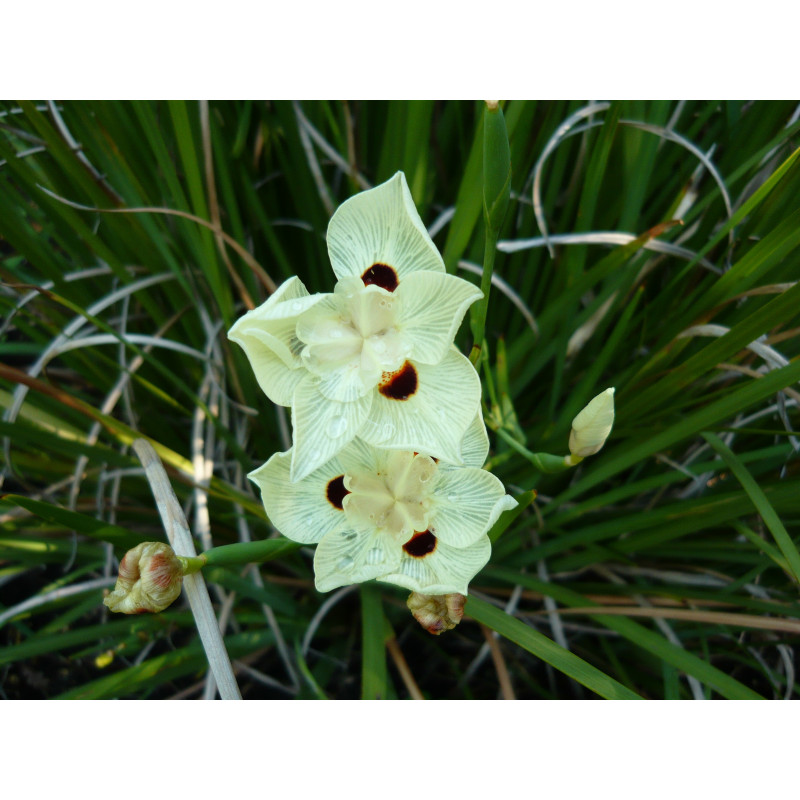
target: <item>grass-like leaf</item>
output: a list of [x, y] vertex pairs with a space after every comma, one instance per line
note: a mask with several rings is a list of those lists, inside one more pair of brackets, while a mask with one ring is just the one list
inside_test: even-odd
[[465, 609], [465, 613], [527, 650], [606, 699], [641, 699], [638, 695], [573, 654], [559, 646], [535, 630], [488, 603], [473, 596], [468, 599]]

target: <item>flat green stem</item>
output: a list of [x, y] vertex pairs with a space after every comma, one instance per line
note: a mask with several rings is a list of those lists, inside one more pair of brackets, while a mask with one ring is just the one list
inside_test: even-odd
[[481, 344], [484, 340], [486, 319], [495, 257], [498, 232], [487, 228], [485, 241], [483, 271], [481, 281], [481, 290], [484, 296], [472, 307], [471, 324], [471, 329], [473, 337], [473, 347], [469, 358], [473, 365], [477, 366], [479, 362], [481, 353]]

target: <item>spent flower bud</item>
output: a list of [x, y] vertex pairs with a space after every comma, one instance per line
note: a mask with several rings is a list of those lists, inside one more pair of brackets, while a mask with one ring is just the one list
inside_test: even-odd
[[612, 386], [593, 398], [589, 403], [573, 420], [569, 441], [569, 448], [573, 457], [580, 458], [596, 454], [603, 446], [612, 428], [614, 421], [614, 394], [615, 390]]
[[186, 572], [185, 560], [180, 559], [167, 544], [156, 542], [145, 542], [128, 551], [120, 562], [119, 574], [114, 591], [107, 596], [103, 602], [113, 612], [129, 614], [137, 614], [149, 612], [158, 613], [167, 608], [180, 595], [183, 576]]
[[431, 634], [438, 635], [447, 630], [453, 629], [462, 620], [464, 605], [467, 598], [463, 594], [455, 593], [443, 595], [430, 595], [413, 592], [407, 600], [407, 605], [416, 620]]

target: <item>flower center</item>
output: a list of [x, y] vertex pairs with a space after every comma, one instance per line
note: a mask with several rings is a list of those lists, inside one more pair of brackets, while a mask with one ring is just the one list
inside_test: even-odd
[[428, 530], [428, 513], [434, 477], [437, 471], [436, 463], [430, 457], [410, 452], [391, 452], [384, 468], [376, 473], [365, 472], [353, 472], [345, 475], [344, 486], [350, 493], [343, 498], [343, 507], [349, 523], [355, 528], [380, 528], [393, 536], [401, 545], [416, 533]]
[[334, 372], [341, 372], [350, 379], [360, 378], [362, 393], [372, 389], [380, 382], [384, 373], [394, 373], [402, 367], [411, 349], [397, 328], [397, 300], [390, 292], [375, 284], [366, 285], [358, 278], [340, 281], [329, 301], [310, 310], [297, 325], [297, 336], [305, 345], [302, 356], [307, 368], [314, 374], [325, 377]]

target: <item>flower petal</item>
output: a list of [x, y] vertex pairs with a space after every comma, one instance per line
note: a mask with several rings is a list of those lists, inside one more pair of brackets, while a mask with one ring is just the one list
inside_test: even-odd
[[465, 548], [456, 548], [438, 540], [435, 550], [422, 558], [411, 556], [403, 551], [398, 571], [381, 576], [379, 580], [401, 586], [414, 591], [432, 595], [437, 595], [453, 593], [467, 594], [469, 581], [485, 566], [491, 556], [491, 546], [489, 538], [485, 536], [469, 547]]
[[416, 374], [416, 389], [405, 399], [394, 399], [376, 391], [368, 421], [359, 432], [359, 436], [370, 444], [391, 449], [416, 451], [451, 463], [462, 464], [461, 443], [467, 429], [473, 421], [480, 402], [480, 380], [469, 360], [452, 347], [440, 364], [434, 366], [410, 363]]
[[334, 456], [359, 433], [368, 417], [373, 399], [372, 393], [350, 403], [338, 403], [327, 398], [320, 393], [315, 376], [307, 375], [296, 387], [292, 402], [293, 448], [290, 474], [292, 482], [300, 481], [313, 472]]
[[307, 373], [304, 369], [287, 367], [283, 360], [275, 353], [275, 343], [272, 337], [260, 331], [251, 329], [244, 333], [239, 334], [235, 340], [243, 347], [260, 388], [274, 404], [285, 406], [290, 406], [297, 385]]
[[[489, 449], [489, 441], [482, 413], [480, 409], [474, 420], [465, 433], [461, 446], [461, 453], [465, 466], [481, 468], [485, 464]], [[443, 469], [448, 467], [443, 464]]]
[[289, 368], [298, 365], [298, 354], [301, 346], [297, 339], [295, 332], [298, 317], [326, 296], [322, 294], [310, 295], [298, 277], [292, 277], [286, 281], [260, 306], [248, 312], [235, 323], [228, 332], [228, 337], [240, 344], [247, 352], [247, 344], [243, 340], [256, 331], [264, 334], [263, 339], [267, 341], [273, 340], [273, 350]]
[[260, 387], [275, 404], [290, 406], [295, 388], [305, 374], [298, 356], [302, 345], [295, 334], [298, 317], [326, 296], [321, 294], [309, 295], [299, 278], [293, 277], [282, 284], [264, 304], [248, 312], [236, 322], [228, 332], [228, 337], [239, 344], [244, 350]]
[[454, 547], [469, 547], [488, 531], [504, 509], [516, 507], [516, 501], [507, 494], [501, 481], [491, 473], [477, 468], [464, 468], [460, 469], [442, 470], [429, 513], [429, 527], [440, 541]]
[[334, 272], [339, 280], [349, 276], [360, 278], [375, 264], [391, 267], [399, 280], [413, 271], [429, 270], [443, 273], [445, 269], [443, 261], [419, 217], [403, 173], [399, 171], [388, 181], [372, 189], [358, 194], [343, 203], [331, 218], [327, 233], [328, 250]]
[[338, 487], [337, 478], [344, 475], [344, 469], [335, 457], [300, 481], [292, 484], [289, 479], [290, 473], [291, 451], [275, 454], [263, 465], [249, 474], [248, 478], [260, 488], [263, 503], [271, 523], [281, 534], [294, 541], [306, 544], [318, 542], [328, 533], [347, 524], [341, 502], [343, 489]]
[[315, 585], [318, 591], [325, 592], [341, 586], [366, 581], [397, 570], [399, 566], [402, 552], [399, 546], [391, 537], [375, 529], [358, 531], [349, 528], [332, 532], [325, 536], [317, 547], [314, 559]]
[[469, 306], [483, 296], [479, 288], [467, 281], [452, 275], [430, 272], [417, 272], [404, 277], [395, 293], [399, 301], [397, 324], [404, 338], [413, 347], [409, 359], [427, 364], [438, 364], [446, 354]]

